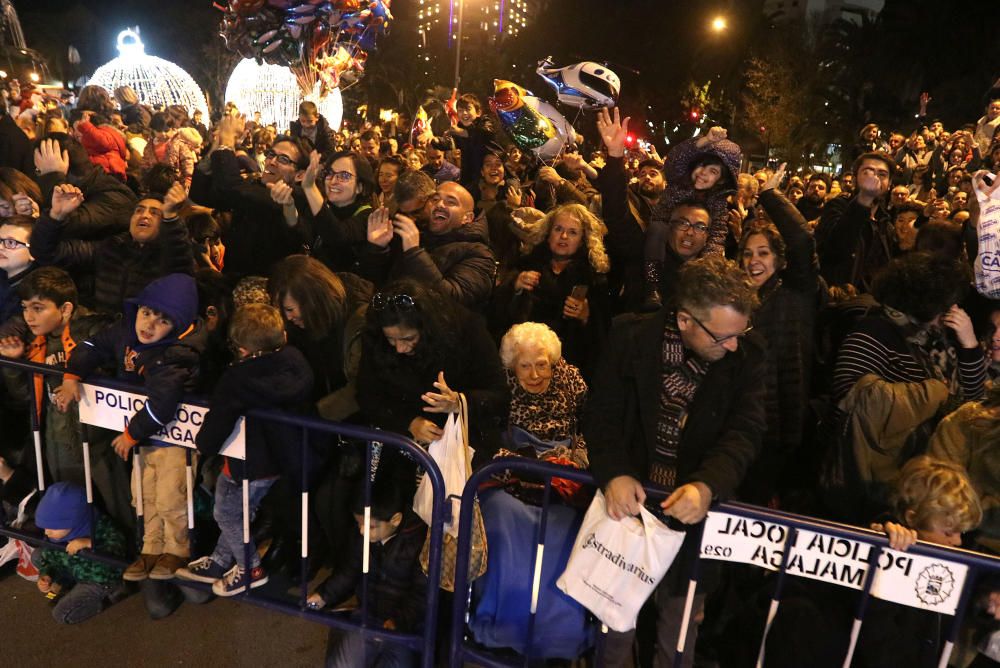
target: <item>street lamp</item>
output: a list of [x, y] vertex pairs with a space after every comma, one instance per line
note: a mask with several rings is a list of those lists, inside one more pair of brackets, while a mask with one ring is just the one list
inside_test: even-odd
[[464, 7], [465, 0], [457, 0], [458, 5], [457, 28], [456, 39], [455, 78], [454, 85], [454, 89], [458, 90], [460, 82], [461, 50], [462, 46], [462, 34]]
[[726, 30], [728, 26], [726, 18], [720, 15], [713, 18], [710, 25], [712, 31], [716, 33], [720, 33]]

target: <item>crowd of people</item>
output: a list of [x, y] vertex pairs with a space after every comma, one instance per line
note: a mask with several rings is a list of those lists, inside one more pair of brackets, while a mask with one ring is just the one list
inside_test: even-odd
[[[35, 549], [39, 589], [52, 599], [57, 621], [77, 624], [128, 594], [124, 581], [205, 581], [221, 597], [263, 585], [278, 571], [298, 571], [298, 493], [310, 490], [310, 559], [333, 573], [308, 599], [311, 607], [334, 609], [361, 591], [364, 451], [313, 437], [305, 477], [298, 431], [251, 417], [246, 423], [246, 461], [219, 455], [236, 421], [250, 409], [267, 408], [398, 432], [427, 447], [466, 398], [474, 468], [498, 456], [524, 456], [590, 471], [604, 491], [611, 519], [637, 515], [651, 484], [667, 491], [655, 510], [676, 529], [698, 526], [714, 500], [738, 500], [885, 530], [898, 548], [917, 540], [997, 551], [1000, 480], [991, 447], [1000, 422], [1000, 305], [974, 290], [981, 212], [998, 203], [1000, 99], [989, 102], [981, 119], [951, 130], [926, 115], [926, 97], [914, 127], [887, 132], [865, 125], [838, 173], [787, 171], [782, 163], [753, 170], [723, 127], [713, 127], [659, 155], [628, 143], [629, 121], [617, 109], [598, 111], [593, 145], [572, 145], [550, 165], [512, 145], [474, 94], [461, 95], [448, 131], [393, 134], [387, 125], [334, 128], [309, 101], [279, 128], [230, 103], [209, 120], [182, 107], [148, 108], [128, 86], [110, 93], [93, 85], [55, 99], [27, 86], [6, 90], [0, 119], [0, 356], [59, 367], [61, 377], [3, 369], [0, 495], [7, 520], [35, 526], [66, 550]], [[420, 629], [427, 581], [419, 562], [428, 529], [412, 509], [418, 471], [410, 460], [386, 449], [376, 457], [370, 519], [372, 622], [388, 630]], [[470, 627], [485, 645], [519, 647], [501, 628], [523, 628], [501, 601], [530, 579], [526, 524], [537, 520], [538, 485], [508, 474], [480, 494], [492, 566], [477, 590]], [[823, 665], [841, 655], [821, 648], [849, 636], [850, 600], [814, 587], [775, 621], [768, 665]], [[752, 628], [729, 597], [761, 598], [773, 581], [741, 572], [702, 579], [688, 647], [725, 665], [746, 665], [736, 628]], [[657, 665], [668, 665], [679, 628], [688, 568], [700, 548], [690, 537], [653, 599], [648, 633], [609, 633], [600, 665], [625, 667], [655, 651]], [[876, 608], [860, 637], [857, 665], [937, 665], [946, 627], [935, 613], [902, 615]], [[97, 517], [87, 512], [78, 410], [82, 382], [102, 374], [140, 386], [148, 399], [122, 432], [88, 429]], [[189, 393], [212, 397], [194, 452], [151, 442]], [[553, 523], [571, 541], [582, 516], [580, 490], [562, 481]], [[332, 630], [327, 665], [360, 666], [365, 640]], [[37, 411], [47, 488], [25, 518], [23, 501], [37, 485], [28, 413]], [[190, 457], [197, 474], [204, 541], [189, 539], [185, 467]], [[983, 589], [979, 665], [996, 665], [989, 640], [1000, 605]], [[408, 650], [370, 640], [367, 665], [412, 665]], [[96, 545], [131, 562], [124, 573], [78, 555]], [[591, 646], [584, 640], [549, 643], [550, 658], [568, 659]], [[248, 551], [243, 544], [243, 481], [256, 528]], [[144, 510], [137, 535], [134, 505]]]

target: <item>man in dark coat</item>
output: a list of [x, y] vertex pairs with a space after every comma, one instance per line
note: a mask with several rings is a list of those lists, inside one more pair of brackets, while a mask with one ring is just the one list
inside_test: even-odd
[[[614, 322], [607, 351], [596, 376], [584, 426], [592, 472], [606, 495], [608, 516], [615, 521], [638, 514], [647, 497], [642, 484], [654, 483], [674, 490], [659, 506], [663, 513], [687, 528], [702, 522], [713, 499], [726, 499], [735, 492], [759, 449], [765, 425], [762, 383], [764, 356], [761, 342], [748, 333], [750, 316], [757, 303], [755, 290], [744, 272], [724, 258], [709, 257], [685, 263], [680, 271], [673, 306], [647, 316], [624, 314]], [[657, 637], [665, 639], [678, 637], [684, 600], [677, 587], [698, 555], [697, 532], [689, 532], [678, 558], [660, 586]], [[609, 632], [602, 666], [629, 666], [633, 633]], [[672, 641], [658, 643], [658, 665], [672, 662]], [[689, 624], [687, 647], [693, 649], [698, 624]], [[703, 605], [703, 595], [697, 595], [692, 618], [697, 618]], [[685, 666], [693, 659], [693, 651], [685, 653]]]
[[884, 198], [889, 189], [890, 180], [896, 164], [884, 153], [864, 153], [856, 160], [853, 169], [857, 184], [857, 194], [843, 195], [826, 203], [815, 231], [822, 277], [831, 285], [852, 284], [861, 292], [869, 292], [874, 275], [899, 254], [898, 239], [890, 216], [885, 207]]

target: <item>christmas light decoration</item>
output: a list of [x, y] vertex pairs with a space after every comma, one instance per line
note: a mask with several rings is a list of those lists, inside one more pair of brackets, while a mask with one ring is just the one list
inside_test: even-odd
[[173, 63], [154, 56], [146, 55], [137, 29], [127, 29], [118, 34], [117, 47], [120, 55], [97, 69], [90, 80], [89, 84], [101, 86], [113, 94], [116, 88], [126, 85], [134, 89], [141, 103], [148, 105], [180, 105], [186, 107], [189, 113], [199, 110], [208, 115], [206, 99], [201, 89], [189, 74]]
[[[288, 68], [269, 64], [259, 64], [252, 59], [245, 59], [236, 66], [228, 82], [225, 93], [226, 101], [231, 102], [250, 119], [254, 112], [261, 112], [261, 122], [266, 125], [275, 124], [280, 131], [286, 131], [290, 122], [297, 119], [299, 105], [303, 98], [295, 75]], [[335, 89], [320, 101], [315, 93], [304, 98], [316, 103], [320, 114], [324, 116], [333, 129], [339, 129], [343, 113], [340, 89]], [[320, 88], [317, 82], [316, 91]]]

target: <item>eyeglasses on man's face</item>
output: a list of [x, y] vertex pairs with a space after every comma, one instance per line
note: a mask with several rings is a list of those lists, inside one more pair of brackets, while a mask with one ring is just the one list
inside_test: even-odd
[[11, 250], [15, 250], [19, 248], [30, 248], [30, 244], [13, 238], [0, 238], [0, 244], [4, 249]]
[[745, 329], [740, 332], [731, 335], [719, 336], [712, 332], [709, 328], [690, 312], [685, 312], [713, 341], [716, 345], [722, 345], [729, 341], [741, 339], [750, 333], [753, 329], [753, 325], [750, 325]]
[[680, 231], [685, 232], [692, 230], [697, 234], [703, 235], [707, 235], [709, 229], [708, 225], [701, 223], [693, 223], [686, 219], [682, 218], [670, 220], [670, 224]]
[[273, 149], [269, 149], [264, 153], [265, 159], [277, 161], [281, 166], [293, 166], [297, 163], [295, 160], [286, 155], [277, 153]]

